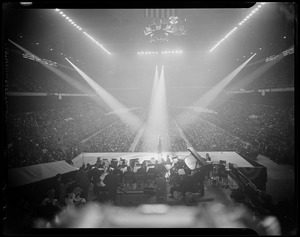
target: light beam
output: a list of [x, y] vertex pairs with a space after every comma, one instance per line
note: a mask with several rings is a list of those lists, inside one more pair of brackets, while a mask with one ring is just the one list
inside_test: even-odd
[[[122, 104], [115, 98], [98, 84], [81, 70], [76, 66], [69, 60], [65, 58], [72, 66], [85, 80], [95, 91], [103, 100], [120, 118], [124, 123], [128, 125], [131, 129], [135, 131], [139, 129], [141, 127], [142, 123], [140, 119], [136, 116], [130, 112], [128, 108]], [[118, 111], [122, 111], [122, 113], [118, 113]]]
[[[190, 107], [198, 107], [206, 109], [208, 109], [208, 107], [211, 103], [224, 89], [233, 79], [249, 62], [256, 54], [256, 53], [253, 55], [246, 61], [227, 76], [223, 79], [216, 85], [207, 92], [193, 103]], [[185, 124], [190, 124], [194, 122], [197, 118], [198, 117], [191, 117], [193, 116], [189, 117]], [[181, 114], [177, 116], [177, 119], [182, 120], [183, 117], [186, 117], [182, 114]]]
[[153, 89], [150, 104], [150, 110], [142, 139], [143, 145], [143, 150], [155, 152], [157, 151], [158, 141], [158, 137], [161, 136], [162, 144], [162, 151], [169, 151], [170, 147], [169, 135], [168, 128], [168, 115], [165, 88], [164, 67], [163, 65], [159, 81], [157, 81], [157, 69], [156, 71], [153, 85]]

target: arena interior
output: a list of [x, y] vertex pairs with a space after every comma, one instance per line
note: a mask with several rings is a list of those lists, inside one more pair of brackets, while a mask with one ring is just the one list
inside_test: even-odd
[[198, 228], [197, 233], [225, 234], [228, 230], [246, 230], [259, 235], [296, 235], [298, 202], [296, 197], [295, 114], [294, 80], [297, 75], [294, 47], [298, 38], [296, 4], [291, 2], [262, 2], [216, 5], [207, 3], [199, 6], [181, 7], [163, 4], [157, 8], [151, 6], [100, 6], [53, 3], [44, 5], [33, 2], [3, 3], [3, 92], [4, 182], [3, 226], [5, 234], [20, 234], [36, 231], [78, 228], [78, 232], [89, 229], [111, 231], [122, 229], [126, 235], [130, 229], [141, 228], [159, 229], [161, 235], [180, 227], [187, 236], [191, 228]]

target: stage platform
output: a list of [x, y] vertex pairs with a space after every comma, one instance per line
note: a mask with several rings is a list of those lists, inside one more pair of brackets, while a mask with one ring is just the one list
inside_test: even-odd
[[[120, 158], [124, 159], [128, 161], [131, 159], [135, 159], [139, 158], [139, 162], [141, 163], [145, 160], [149, 160], [153, 159], [160, 160], [160, 155], [156, 153], [146, 152], [122, 152], [118, 153], [112, 152], [106, 153], [82, 153], [76, 157], [72, 161], [74, 166], [78, 168], [82, 166], [83, 163], [87, 164], [88, 163], [92, 165], [96, 163], [97, 157], [101, 157], [102, 159], [106, 159], [110, 161], [114, 159], [120, 160]], [[254, 167], [250, 163], [237, 153], [233, 151], [216, 152], [216, 151], [213, 152], [205, 151], [200, 152], [196, 151], [201, 157], [205, 157], [205, 154], [209, 152], [212, 162], [217, 162], [221, 160], [225, 160], [227, 164], [229, 163], [233, 163], [240, 167], [250, 168]], [[170, 158], [178, 156], [178, 159], [183, 159], [192, 153], [188, 151], [183, 152], [162, 152], [163, 159], [167, 159], [166, 158], [168, 154]]]

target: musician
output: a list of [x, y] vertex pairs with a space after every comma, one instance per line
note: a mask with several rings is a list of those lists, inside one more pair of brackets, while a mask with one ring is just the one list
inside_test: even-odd
[[211, 161], [211, 156], [210, 158], [209, 153], [206, 153], [206, 159], [207, 161]]
[[160, 154], [162, 153], [162, 147], [161, 140], [161, 136], [159, 136], [158, 139], [158, 149], [157, 153]]
[[219, 174], [218, 176], [220, 177], [222, 185], [222, 188], [228, 188], [228, 174], [226, 170], [225, 164], [221, 163], [219, 165]]
[[204, 185], [205, 174], [204, 170], [198, 170], [194, 171], [193, 175], [192, 175], [195, 188], [196, 192], [199, 192], [201, 196], [204, 196], [204, 190], [205, 192]]
[[93, 184], [93, 189], [94, 195], [98, 196], [99, 194], [99, 187], [100, 186], [96, 185], [100, 183], [100, 176], [101, 176], [103, 172], [100, 171], [101, 164], [99, 163], [98, 162], [97, 167], [93, 167], [88, 173], [88, 175], [90, 179]]
[[193, 176], [192, 178], [192, 172], [191, 170], [187, 170], [185, 175], [183, 176], [182, 185], [182, 194], [184, 197], [187, 192], [191, 192], [193, 193], [197, 192], [196, 188], [195, 187], [195, 180]]
[[181, 193], [183, 188], [181, 180], [176, 181], [178, 182], [174, 182], [173, 186], [170, 188], [170, 194], [169, 198], [171, 198], [175, 199], [174, 194], [175, 192], [179, 192]]
[[105, 177], [103, 181], [106, 186], [105, 186], [108, 193], [108, 200], [114, 203], [115, 203], [115, 201], [117, 193], [117, 188], [119, 183], [119, 179], [118, 172], [114, 169], [110, 168], [107, 175]]
[[[104, 167], [100, 167], [102, 164], [102, 162], [101, 157], [97, 157], [96, 163], [93, 165], [94, 167], [102, 168]], [[99, 164], [99, 167], [98, 166]]]

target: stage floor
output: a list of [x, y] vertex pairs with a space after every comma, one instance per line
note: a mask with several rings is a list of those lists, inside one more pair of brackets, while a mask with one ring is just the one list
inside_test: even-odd
[[[106, 153], [82, 153], [76, 157], [72, 160], [75, 167], [80, 168], [84, 162], [86, 164], [88, 163], [92, 165], [96, 163], [97, 157], [101, 157], [102, 159], [106, 159], [110, 161], [114, 159], [120, 160], [120, 158], [127, 160], [139, 158], [139, 162], [141, 163], [145, 160], [151, 160], [153, 158], [159, 161], [160, 157], [157, 153], [145, 152], [122, 152], [118, 153], [112, 152]], [[229, 163], [233, 163], [240, 167], [254, 167], [250, 163], [241, 156], [234, 151], [218, 152], [200, 152], [196, 151], [201, 157], [205, 157], [205, 153], [209, 153], [212, 161], [215, 162], [222, 160], [225, 160], [227, 164]], [[178, 159], [183, 159], [192, 153], [188, 151], [184, 152], [162, 152], [162, 156], [165, 160], [168, 154], [170, 157], [178, 156]]]

